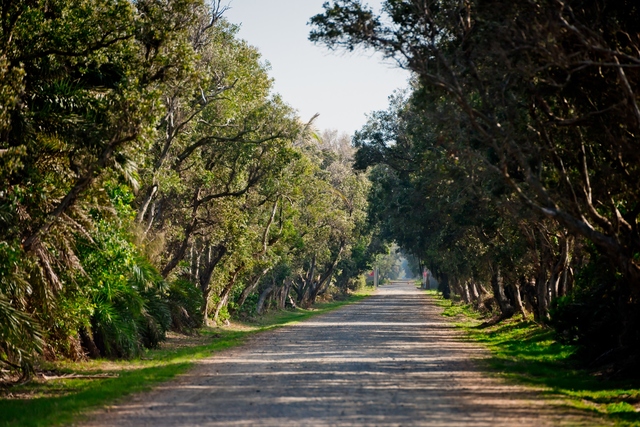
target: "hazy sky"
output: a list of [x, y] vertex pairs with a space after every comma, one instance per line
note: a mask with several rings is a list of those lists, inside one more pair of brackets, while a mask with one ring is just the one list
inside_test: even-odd
[[[241, 24], [240, 37], [259, 49], [263, 56], [272, 66], [270, 73], [275, 80], [275, 91], [281, 94], [284, 100], [299, 111], [301, 118], [306, 122], [316, 113], [321, 114], [315, 123], [319, 129], [334, 129], [351, 134], [366, 122], [365, 114], [375, 110], [386, 109], [388, 96], [396, 89], [405, 87], [409, 76], [408, 72], [399, 69], [390, 63], [383, 63], [381, 57], [368, 52], [350, 54], [330, 51], [323, 46], [307, 41], [310, 28], [307, 24], [311, 16], [322, 12], [322, 5], [325, 0], [226, 0], [231, 6], [224, 16], [232, 23]], [[369, 4], [379, 7], [380, 0], [369, 0]]]

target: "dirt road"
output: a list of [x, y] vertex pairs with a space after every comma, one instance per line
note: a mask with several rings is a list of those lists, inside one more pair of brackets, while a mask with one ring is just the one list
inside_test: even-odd
[[534, 392], [519, 386], [509, 385], [480, 371], [476, 360], [487, 355], [477, 344], [462, 341], [458, 332], [439, 315], [440, 310], [410, 283], [384, 286], [373, 297], [303, 323], [257, 336], [246, 345], [217, 355], [203, 362], [190, 373], [147, 394], [140, 395], [95, 415], [87, 426], [393, 426], [553, 426], [602, 425], [602, 421], [596, 421], [541, 397]]

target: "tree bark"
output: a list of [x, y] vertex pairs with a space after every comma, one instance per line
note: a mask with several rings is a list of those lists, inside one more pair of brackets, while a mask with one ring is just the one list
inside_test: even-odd
[[261, 279], [269, 272], [272, 267], [270, 266], [261, 271], [243, 290], [239, 298], [238, 303], [238, 307], [242, 307], [250, 294], [257, 288], [259, 284]]
[[264, 308], [264, 304], [266, 300], [266, 299], [272, 291], [274, 287], [273, 283], [263, 291], [260, 296], [256, 307], [256, 313], [260, 315], [261, 314], [263, 313]]
[[101, 354], [93, 339], [87, 331], [83, 325], [78, 331], [82, 347], [87, 350], [90, 357], [94, 359], [100, 358]]
[[337, 253], [334, 257], [326, 271], [312, 288], [309, 299], [310, 305], [316, 302], [317, 297], [320, 293], [325, 285], [326, 283], [327, 287], [329, 282], [333, 274], [334, 270], [341, 255], [344, 249], [345, 243], [344, 241], [341, 241], [339, 249]]
[[538, 319], [540, 321], [546, 321], [548, 318], [548, 308], [549, 304], [548, 291], [548, 282], [547, 278], [546, 269], [542, 263], [541, 263], [539, 272], [536, 278], [537, 303]]
[[492, 275], [491, 280], [491, 284], [494, 296], [498, 304], [499, 308], [501, 312], [501, 318], [505, 319], [511, 317], [515, 312], [515, 310], [510, 303], [507, 297], [506, 297], [503, 280], [500, 270], [501, 267], [495, 266]]
[[237, 267], [235, 271], [231, 274], [229, 280], [227, 284], [224, 288], [219, 297], [218, 303], [216, 305], [213, 317], [213, 320], [216, 324], [218, 321], [220, 311], [227, 305], [228, 299], [231, 292], [239, 274], [244, 269], [244, 265], [240, 265], [242, 266]]
[[192, 222], [184, 229], [184, 236], [182, 241], [167, 264], [166, 264], [161, 273], [165, 279], [184, 257], [190, 242], [191, 236], [195, 229], [197, 224], [197, 221], [194, 210]]
[[159, 185], [155, 184], [150, 187], [140, 208], [138, 213], [137, 222], [141, 225], [143, 221], [147, 211], [150, 204], [158, 190], [158, 186]]
[[457, 276], [452, 276], [449, 281], [450, 286], [455, 294], [459, 295], [465, 304], [469, 304], [470, 300], [469, 294], [467, 289], [465, 285], [461, 285], [460, 281]]
[[523, 319], [526, 319], [527, 315], [522, 299], [520, 286], [516, 283], [511, 283], [510, 286], [512, 289], [513, 294], [514, 298], [514, 303], [515, 307], [519, 313], [523, 316]]
[[447, 274], [446, 273], [442, 273], [439, 278], [438, 283], [439, 281], [438, 289], [442, 294], [444, 299], [450, 299], [451, 297], [451, 288], [449, 284], [449, 278]]
[[202, 272], [198, 279], [198, 283], [203, 296], [203, 308], [202, 306], [203, 323], [206, 327], [208, 323], [209, 305], [209, 299], [212, 291], [210, 283], [213, 272], [215, 268], [227, 252], [227, 247], [221, 244], [216, 247], [216, 253], [212, 256], [208, 256], [207, 265], [203, 267]]
[[480, 297], [478, 290], [474, 281], [471, 280], [467, 282], [467, 285], [469, 289], [468, 291], [473, 301], [476, 305], [479, 303]]
[[289, 294], [291, 286], [291, 282], [290, 278], [286, 278], [284, 282], [283, 290], [281, 296], [281, 300], [279, 305], [279, 309], [285, 309], [287, 299], [291, 299]]

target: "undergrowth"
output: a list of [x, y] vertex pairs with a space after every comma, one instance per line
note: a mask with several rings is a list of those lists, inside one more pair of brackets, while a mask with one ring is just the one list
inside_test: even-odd
[[[369, 295], [370, 291], [365, 290], [340, 301], [321, 303], [310, 309], [297, 309], [270, 313], [252, 321], [233, 325], [228, 328], [206, 328], [199, 331], [201, 335], [196, 344], [166, 349], [148, 350], [138, 359], [124, 361], [94, 360], [83, 362], [64, 362], [52, 363], [41, 366], [45, 374], [57, 378], [47, 380], [41, 379], [25, 384], [0, 389], [0, 427], [31, 427], [67, 424], [81, 419], [84, 413], [116, 401], [133, 393], [148, 390], [155, 385], [168, 380], [188, 370], [198, 360], [209, 356], [214, 353], [240, 344], [253, 334], [302, 321], [312, 316], [330, 311], [346, 304], [358, 301]], [[66, 375], [89, 375], [95, 377], [90, 379], [77, 378], [65, 379]], [[107, 375], [113, 377], [95, 378], [100, 375]]]
[[441, 298], [436, 292], [429, 292], [436, 300], [438, 305], [443, 308], [443, 315], [452, 318], [457, 326], [465, 331], [469, 338], [486, 346], [491, 351], [491, 356], [486, 362], [489, 369], [516, 382], [541, 387], [549, 394], [563, 397], [569, 406], [586, 410], [605, 416], [619, 426], [640, 426], [640, 383], [636, 380], [609, 380], [598, 372], [589, 370], [581, 365], [581, 361], [575, 357], [577, 347], [560, 343], [555, 340], [553, 331], [530, 320], [514, 319], [503, 321], [493, 326], [483, 327], [481, 315], [470, 306], [453, 302]]

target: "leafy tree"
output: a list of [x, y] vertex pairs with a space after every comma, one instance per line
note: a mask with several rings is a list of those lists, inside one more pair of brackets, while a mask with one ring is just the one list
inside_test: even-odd
[[[310, 304], [339, 278], [345, 284], [366, 265], [369, 233], [360, 229], [365, 219], [367, 178], [350, 170], [352, 150], [347, 139], [330, 133], [318, 140], [321, 148], [311, 143], [312, 125], [300, 123], [293, 109], [272, 92], [272, 83], [258, 51], [237, 38], [237, 28], [225, 21], [221, 1], [206, 4], [200, 0], [83, 1], [7, 1], [0, 5], [0, 250], [0, 364], [30, 376], [39, 357], [136, 357], [142, 349], [158, 346], [169, 328], [189, 333], [212, 319], [217, 322], [240, 312], [258, 312], [295, 303], [290, 293], [297, 289], [300, 303]], [[353, 247], [359, 260], [350, 263], [347, 258]]]
[[[558, 297], [571, 292], [575, 272], [606, 259], [623, 280], [603, 280], [600, 285], [618, 295], [617, 310], [623, 313], [634, 312], [640, 287], [638, 181], [632, 179], [640, 163], [634, 145], [640, 124], [637, 103], [638, 6], [627, 1], [605, 6], [599, 1], [484, 2], [385, 0], [380, 16], [358, 1], [340, 0], [325, 4], [325, 13], [312, 18], [311, 39], [331, 47], [352, 50], [360, 47], [376, 49], [414, 73], [415, 81], [410, 101], [394, 106], [400, 114], [381, 113], [361, 134], [357, 166], [379, 165], [372, 195], [411, 212], [417, 237], [408, 236], [397, 224], [397, 215], [380, 229], [425, 260], [448, 283], [464, 300], [490, 282], [494, 301], [504, 317], [527, 306], [541, 321], [547, 318], [549, 304]], [[616, 323], [617, 344], [608, 343], [627, 354], [637, 347], [637, 337], [629, 332], [635, 328], [635, 316], [625, 316], [626, 324]], [[596, 283], [582, 284], [591, 290], [573, 295], [581, 304], [589, 294], [597, 305]], [[586, 333], [588, 326], [577, 323], [572, 326]], [[563, 303], [555, 315], [573, 304]], [[384, 213], [376, 219], [384, 225]]]
[[[2, 59], [0, 89], [5, 101], [0, 127], [0, 216], [2, 243], [8, 257], [2, 257], [2, 288], [3, 314], [11, 317], [5, 336], [10, 339], [0, 355], [10, 366], [21, 365], [25, 373], [29, 371], [33, 353], [44, 348], [37, 322], [47, 324], [45, 340], [49, 354], [76, 348], [66, 355], [82, 357], [79, 346], [71, 345], [73, 330], [67, 330], [66, 311], [92, 292], [80, 285], [86, 274], [79, 255], [78, 240], [92, 241], [101, 226], [98, 213], [112, 210], [111, 201], [102, 185], [116, 173], [125, 178], [134, 189], [138, 183], [134, 163], [135, 153], [143, 150], [156, 118], [159, 96], [168, 80], [177, 78], [191, 66], [194, 55], [187, 41], [195, 17], [204, 14], [215, 18], [218, 13], [198, 1], [135, 2], [119, 1], [107, 3], [88, 0], [79, 2], [50, 1], [6, 2], [2, 5], [3, 24], [0, 45]], [[19, 339], [10, 334], [19, 329], [28, 334]], [[81, 309], [85, 320], [91, 310]]]

